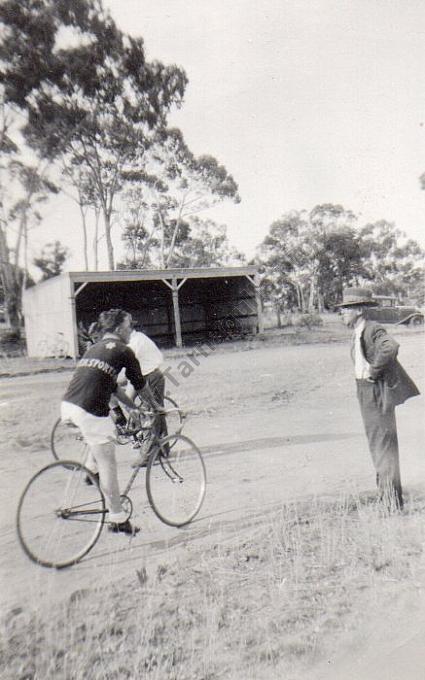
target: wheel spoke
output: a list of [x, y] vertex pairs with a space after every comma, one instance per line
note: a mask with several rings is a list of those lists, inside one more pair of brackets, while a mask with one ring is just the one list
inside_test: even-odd
[[163, 434], [163, 436], [174, 434], [180, 434], [182, 430], [184, 423], [183, 419], [182, 414], [177, 404], [174, 400], [169, 397], [165, 396], [164, 399], [164, 408], [166, 409], [167, 413], [165, 417], [166, 425], [166, 430]]
[[87, 452], [87, 447], [80, 431], [76, 426], [69, 422], [58, 419], [53, 427], [51, 435], [51, 448], [53, 455], [56, 460], [71, 460], [80, 462], [84, 462]]
[[173, 526], [182, 526], [192, 520], [199, 511], [204, 500], [206, 484], [206, 476], [204, 463], [200, 452], [194, 443], [184, 435], [172, 435], [161, 440], [158, 449], [149, 462], [146, 481], [149, 501], [154, 511], [162, 521]]
[[105, 518], [105, 504], [102, 492], [96, 484], [89, 486], [84, 482], [89, 470], [79, 464], [59, 461], [46, 466], [30, 480], [20, 500], [17, 519], [18, 535], [22, 546], [29, 557], [34, 561], [45, 566], [54, 567], [63, 567], [73, 564], [83, 557], [93, 546], [99, 537]]

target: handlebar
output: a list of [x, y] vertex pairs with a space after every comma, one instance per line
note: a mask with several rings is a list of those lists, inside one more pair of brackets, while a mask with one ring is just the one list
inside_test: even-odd
[[126, 434], [133, 435], [143, 430], [150, 430], [153, 426], [157, 417], [162, 416], [166, 416], [173, 413], [179, 413], [182, 422], [187, 417], [187, 413], [178, 408], [164, 409], [146, 410], [140, 405], [135, 409], [139, 413], [133, 417], [130, 412], [128, 417], [127, 424], [125, 428]]

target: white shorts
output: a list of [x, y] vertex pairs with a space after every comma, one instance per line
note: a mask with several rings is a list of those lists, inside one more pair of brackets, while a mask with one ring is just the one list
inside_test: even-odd
[[93, 415], [89, 413], [80, 407], [72, 403], [66, 401], [62, 401], [61, 406], [61, 418], [63, 421], [70, 420], [79, 428], [84, 439], [89, 446], [95, 446], [116, 441], [116, 429], [111, 417], [101, 417]]

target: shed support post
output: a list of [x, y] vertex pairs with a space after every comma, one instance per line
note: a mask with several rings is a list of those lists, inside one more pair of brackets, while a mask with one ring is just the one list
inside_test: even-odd
[[177, 277], [173, 276], [171, 285], [166, 279], [162, 279], [163, 283], [167, 285], [171, 289], [172, 293], [173, 306], [175, 327], [175, 331], [176, 347], [182, 347], [181, 321], [180, 316], [178, 291], [186, 281], [187, 277], [181, 280], [180, 283], [177, 283]]
[[78, 335], [77, 327], [76, 306], [76, 295], [74, 289], [74, 285], [71, 277], [69, 277], [69, 283], [71, 314], [72, 321], [73, 341], [73, 348], [72, 357], [76, 363], [79, 354]]
[[262, 309], [262, 303], [260, 291], [260, 285], [261, 281], [260, 277], [257, 272], [253, 277], [249, 275], [246, 275], [246, 278], [253, 284], [254, 288], [256, 304], [257, 308], [258, 328], [258, 333], [260, 334], [264, 333], [264, 323]]
[[182, 346], [181, 321], [180, 315], [179, 304], [179, 297], [178, 293], [179, 287], [177, 284], [177, 281], [174, 277], [172, 280], [172, 294], [174, 317], [175, 324], [176, 346], [181, 348]]
[[70, 297], [72, 314], [73, 334], [74, 350], [73, 357], [75, 362], [80, 355], [79, 349], [78, 332], [77, 320], [76, 307], [76, 301], [77, 297], [85, 288], [88, 284], [87, 281], [83, 283], [75, 290], [72, 278], [70, 278]]
[[264, 333], [264, 323], [262, 309], [262, 303], [260, 291], [260, 278], [257, 272], [254, 276], [254, 285], [256, 302], [257, 306], [258, 322], [258, 331], [260, 334]]

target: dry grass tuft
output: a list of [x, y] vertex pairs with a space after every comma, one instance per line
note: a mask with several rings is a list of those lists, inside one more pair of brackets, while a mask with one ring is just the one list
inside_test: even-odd
[[381, 616], [393, 592], [393, 582], [420, 582], [425, 529], [423, 518], [425, 498], [411, 500], [406, 514], [387, 514], [380, 505], [365, 498], [351, 497], [330, 504], [322, 500], [284, 505], [271, 517], [265, 515], [263, 523], [232, 544], [220, 544], [188, 553], [179, 561], [148, 566], [135, 572], [133, 580], [73, 594], [66, 603], [51, 610], [48, 618], [41, 618], [34, 612], [20, 608], [3, 616], [0, 676], [5, 679], [105, 679], [194, 680], [299, 678], [315, 663], [326, 655], [331, 644], [356, 628], [379, 607]]

